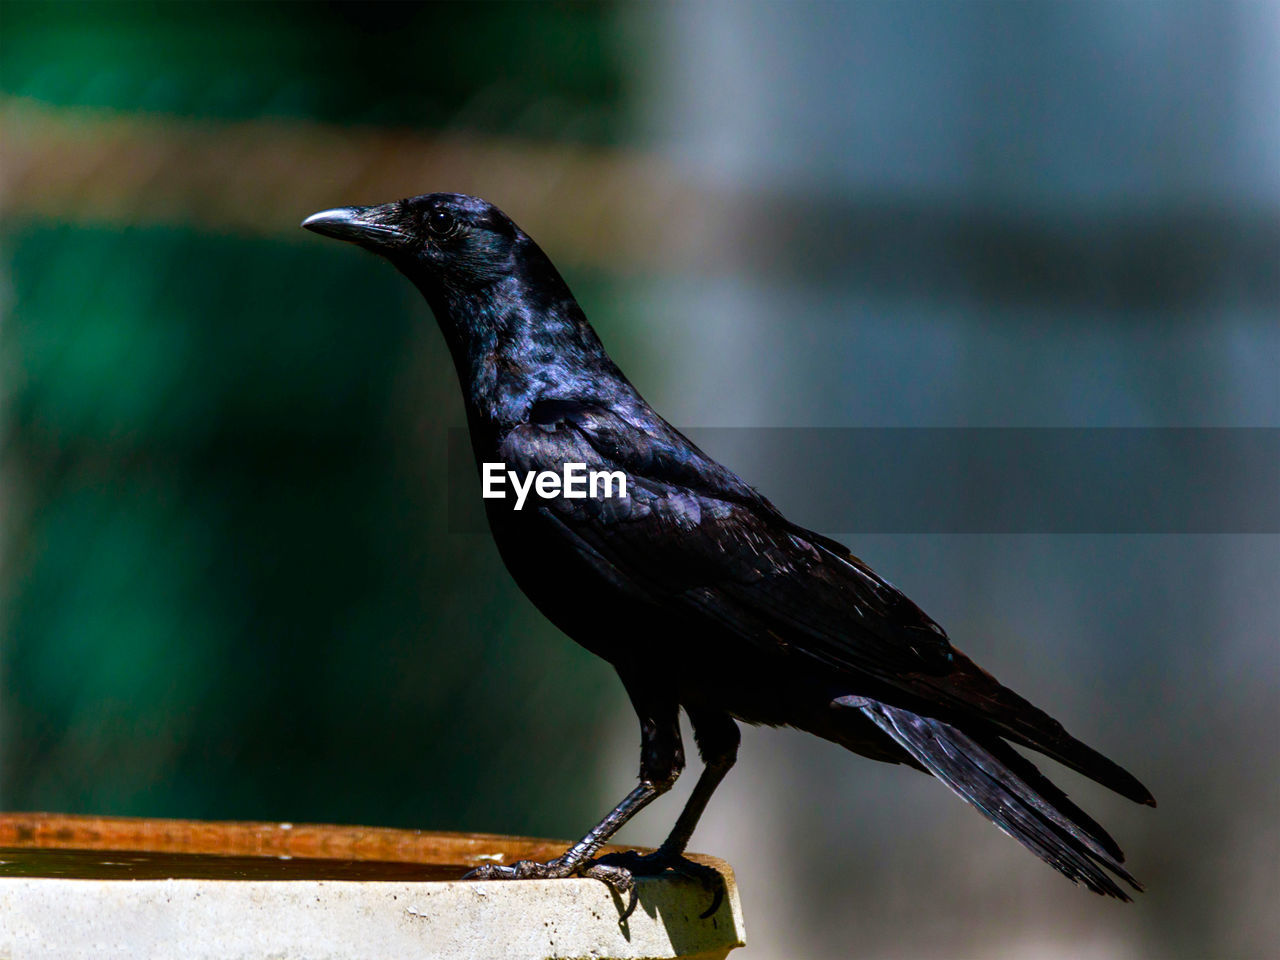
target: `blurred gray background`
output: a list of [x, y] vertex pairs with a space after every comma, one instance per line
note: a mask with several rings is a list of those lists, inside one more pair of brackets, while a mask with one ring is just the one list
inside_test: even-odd
[[[0, 4], [0, 808], [164, 816], [335, 821], [575, 837], [631, 785], [639, 734], [612, 671], [556, 633], [511, 586], [487, 537], [447, 529], [447, 431], [463, 423], [455, 378], [431, 317], [410, 286], [373, 258], [302, 233], [295, 224], [313, 210], [446, 188], [482, 194], [507, 210], [557, 261], [619, 363], [656, 406], [804, 523], [824, 516], [757, 432], [718, 427], [1280, 427], [1280, 3], [1174, 2], [537, 4]], [[1280, 537], [1262, 534], [893, 534], [830, 528], [946, 626], [958, 646], [1144, 779], [1162, 805], [1141, 810], [1046, 762], [1072, 795], [1114, 831], [1150, 891], [1125, 908], [1074, 889], [924, 776], [871, 763], [790, 731], [754, 730], [693, 843], [738, 868], [752, 957], [1265, 957], [1280, 940]], [[634, 843], [657, 843], [693, 782], [690, 777], [625, 831]], [[936, 479], [923, 472], [902, 487], [903, 499], [928, 497]], [[1275, 498], [1274, 486], [1243, 479], [1242, 497]], [[857, 496], [859, 463], [835, 463]]]

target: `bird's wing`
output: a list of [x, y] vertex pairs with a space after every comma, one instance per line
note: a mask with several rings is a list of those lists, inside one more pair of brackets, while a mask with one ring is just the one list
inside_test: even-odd
[[840, 544], [788, 522], [769, 501], [648, 410], [626, 415], [606, 406], [574, 400], [544, 400], [535, 405], [529, 421], [510, 432], [500, 446], [505, 461], [523, 470], [560, 470], [565, 462], [585, 463], [587, 470], [621, 471], [627, 476], [627, 498], [552, 499], [541, 506], [578, 550], [623, 590], [640, 591], [649, 603], [682, 605], [714, 620], [745, 641], [781, 654], [801, 657], [848, 677], [852, 690], [869, 677], [899, 694], [900, 705], [929, 712], [953, 723], [978, 722], [1015, 741], [1037, 749], [1138, 802], [1153, 803], [1148, 791], [1123, 769], [1068, 734], [1059, 723], [996, 680], [951, 645], [943, 629], [909, 599]]
[[847, 552], [837, 557], [817, 537], [790, 525], [765, 498], [654, 415], [630, 418], [602, 406], [554, 399], [536, 404], [529, 422], [508, 433], [500, 448], [505, 462], [521, 470], [560, 470], [565, 462], [585, 463], [588, 471], [622, 471], [627, 477], [627, 498], [547, 501], [543, 507], [595, 562], [657, 603], [682, 603], [716, 619], [747, 640], [782, 651], [789, 649], [839, 670], [851, 670], [888, 679], [910, 673], [944, 674], [950, 670], [952, 650], [944, 632], [906, 597]]

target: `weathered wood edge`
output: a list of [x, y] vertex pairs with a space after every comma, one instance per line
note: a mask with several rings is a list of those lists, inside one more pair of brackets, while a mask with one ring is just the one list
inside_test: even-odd
[[[210, 821], [178, 819], [115, 817], [36, 812], [0, 813], [0, 847], [46, 849], [112, 850], [116, 851], [351, 860], [462, 866], [487, 862], [510, 862], [521, 859], [548, 860], [562, 854], [571, 841], [477, 833], [430, 831], [347, 825], [244, 821]], [[711, 867], [731, 879], [733, 871], [722, 859], [693, 853], [689, 858]], [[606, 846], [602, 853], [628, 848]]]

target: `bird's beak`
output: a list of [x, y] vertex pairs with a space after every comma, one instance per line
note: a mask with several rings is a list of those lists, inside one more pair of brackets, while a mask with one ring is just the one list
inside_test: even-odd
[[413, 236], [401, 226], [402, 212], [398, 204], [392, 203], [374, 206], [336, 208], [315, 213], [302, 221], [302, 227], [325, 236], [356, 243], [375, 249], [399, 246], [411, 241]]

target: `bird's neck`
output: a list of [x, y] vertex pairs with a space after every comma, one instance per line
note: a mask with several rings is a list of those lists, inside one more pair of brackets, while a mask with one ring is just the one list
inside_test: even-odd
[[526, 419], [535, 400], [546, 397], [592, 399], [602, 381], [626, 383], [565, 285], [529, 284], [513, 276], [482, 292], [444, 291], [428, 298], [444, 333], [461, 383], [472, 432], [495, 440]]

